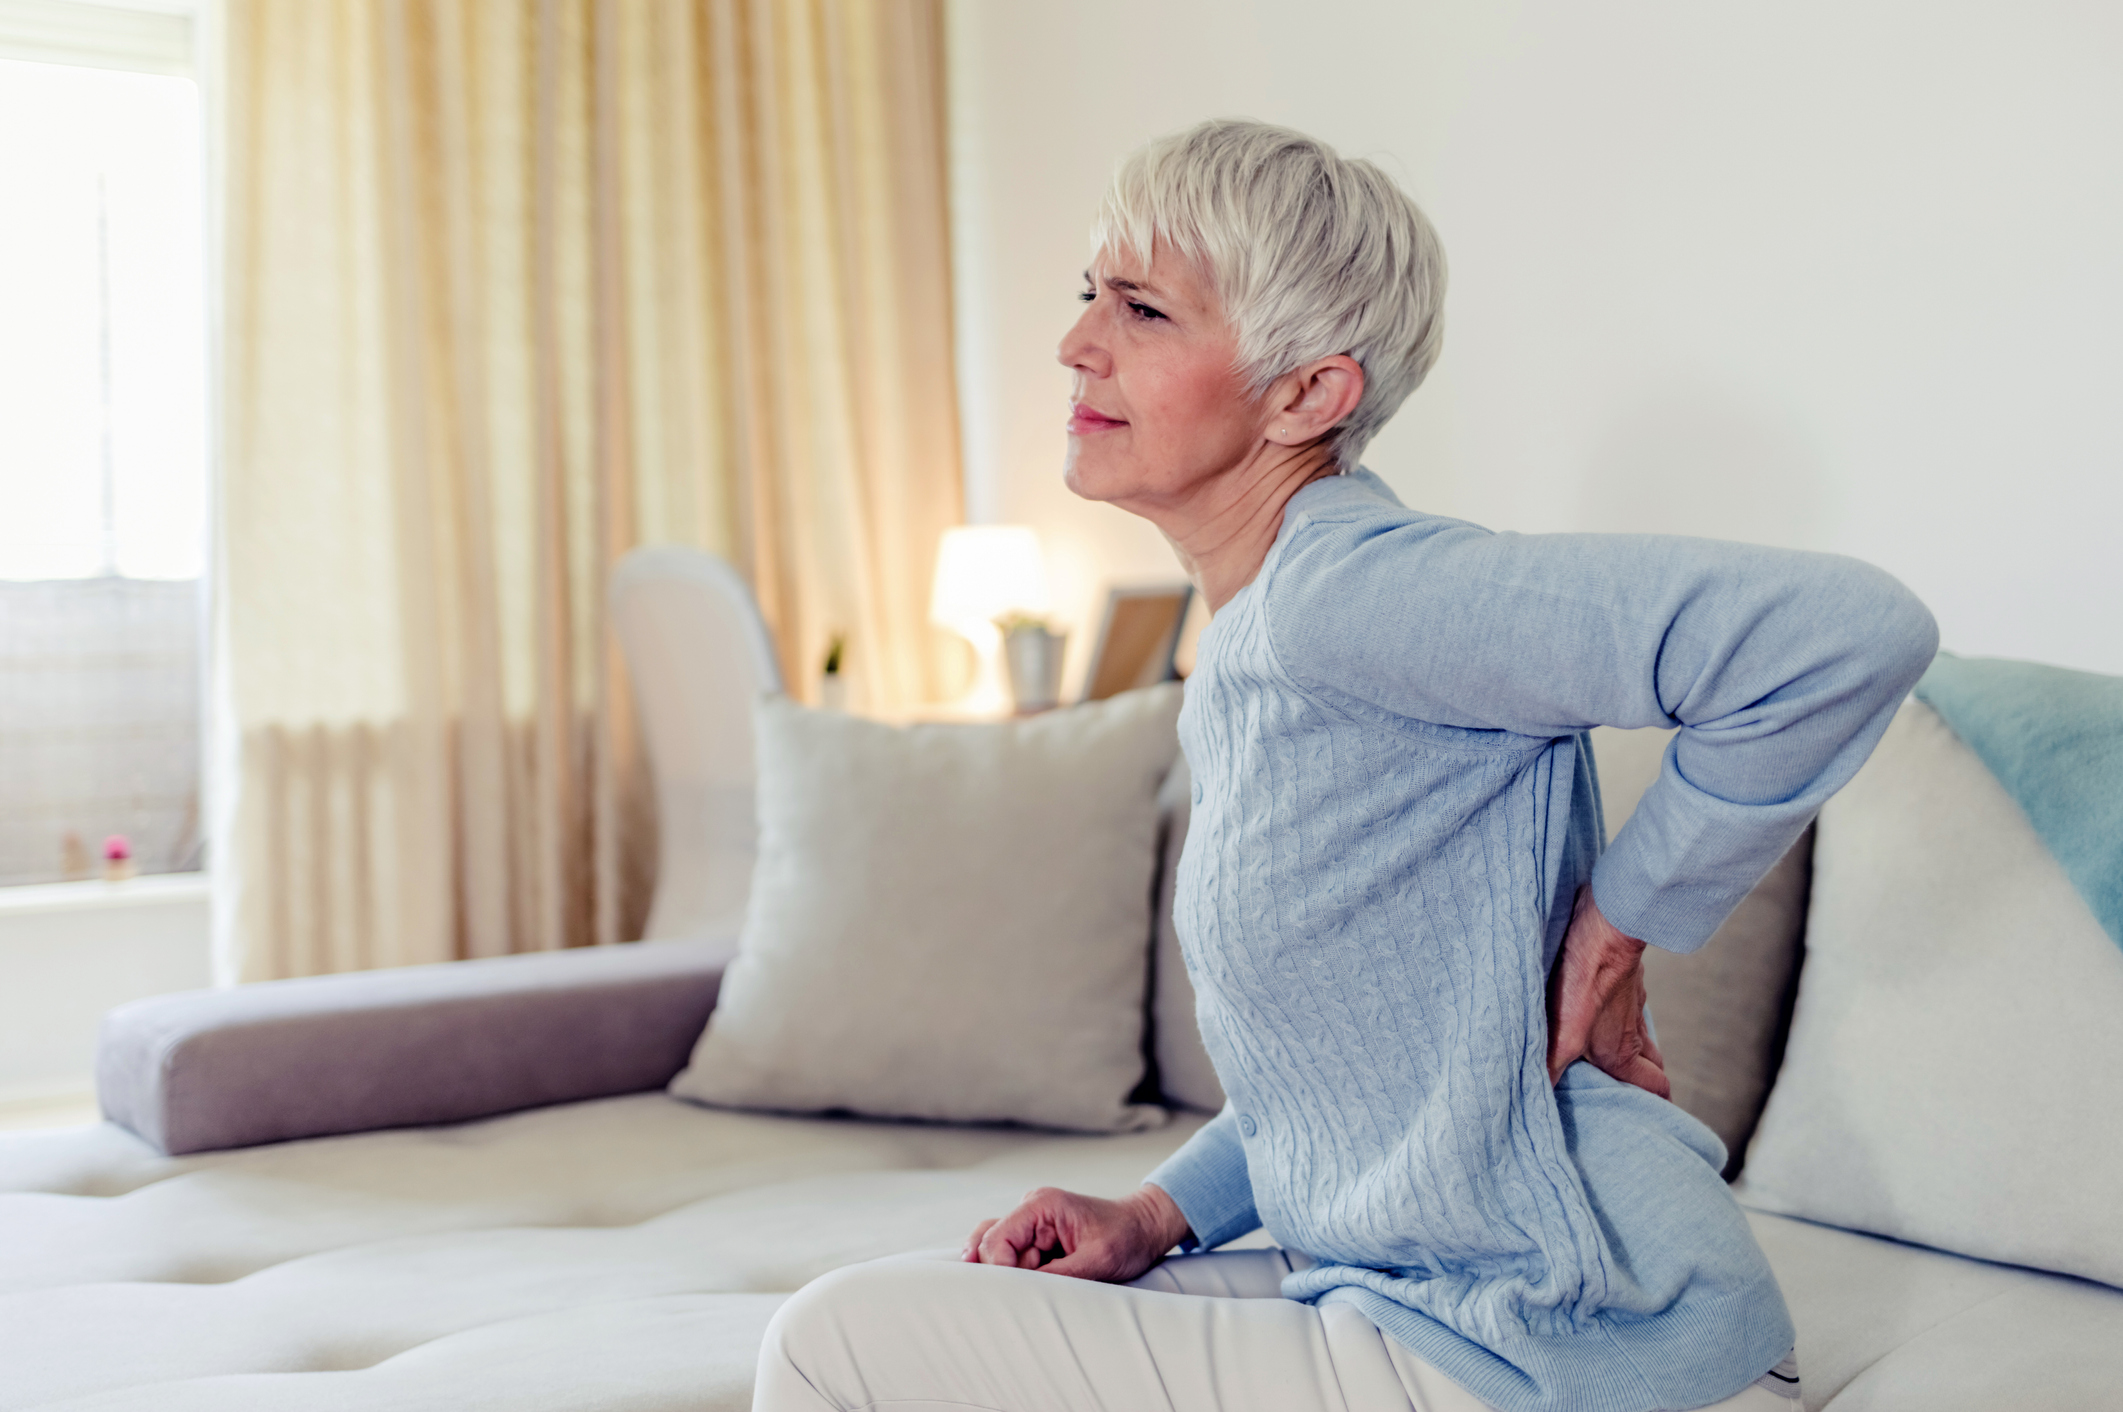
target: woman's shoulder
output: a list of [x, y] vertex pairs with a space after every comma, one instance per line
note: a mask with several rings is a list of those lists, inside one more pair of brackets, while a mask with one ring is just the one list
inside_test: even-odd
[[1256, 618], [1260, 631], [1245, 638], [1260, 648], [1276, 674], [1303, 693], [1374, 699], [1393, 693], [1369, 690], [1374, 674], [1396, 675], [1412, 630], [1451, 597], [1450, 585], [1466, 578], [1457, 548], [1498, 538], [1479, 525], [1410, 509], [1373, 472], [1359, 470], [1307, 484], [1288, 504], [1281, 533], [1255, 581], [1248, 615]]
[[1305, 614], [1311, 608], [1327, 610], [1382, 586], [1381, 580], [1404, 582], [1425, 560], [1449, 552], [1454, 547], [1497, 538], [1490, 531], [1472, 523], [1407, 508], [1382, 479], [1368, 469], [1360, 468], [1304, 486], [1286, 507], [1284, 527], [1260, 575], [1263, 609], [1273, 615]]

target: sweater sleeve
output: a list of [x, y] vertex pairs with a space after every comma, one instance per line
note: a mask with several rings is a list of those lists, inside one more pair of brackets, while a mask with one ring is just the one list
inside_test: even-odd
[[1888, 574], [1851, 558], [1669, 536], [1493, 534], [1471, 525], [1382, 508], [1296, 524], [1263, 582], [1269, 640], [1284, 671], [1315, 697], [1347, 711], [1544, 739], [1596, 727], [1680, 727], [1659, 778], [1593, 871], [1599, 908], [1625, 934], [1677, 952], [1697, 949], [1863, 762], [1937, 649], [1936, 625], [1921, 602]]
[[1209, 1250], [1249, 1233], [1261, 1225], [1254, 1204], [1245, 1151], [1237, 1130], [1235, 1109], [1228, 1107], [1204, 1126], [1144, 1180], [1165, 1190], [1189, 1221], [1191, 1236], [1181, 1244], [1186, 1251]]

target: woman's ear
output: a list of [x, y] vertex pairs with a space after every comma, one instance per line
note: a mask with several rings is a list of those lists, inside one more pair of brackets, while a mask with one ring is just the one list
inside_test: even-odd
[[1362, 400], [1365, 376], [1359, 363], [1345, 355], [1333, 355], [1302, 366], [1278, 382], [1273, 403], [1278, 409], [1270, 420], [1266, 439], [1287, 446], [1300, 446], [1320, 438], [1351, 415]]

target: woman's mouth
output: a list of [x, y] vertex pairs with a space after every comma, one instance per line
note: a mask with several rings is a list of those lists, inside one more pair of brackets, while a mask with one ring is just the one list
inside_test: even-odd
[[1083, 404], [1072, 404], [1070, 416], [1067, 423], [1067, 431], [1072, 435], [1081, 435], [1127, 426], [1128, 422], [1106, 416]]

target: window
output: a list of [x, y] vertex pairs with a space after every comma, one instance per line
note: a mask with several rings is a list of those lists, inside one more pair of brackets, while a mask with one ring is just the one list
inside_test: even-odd
[[[205, 266], [199, 97], [192, 79], [170, 72], [188, 53], [189, 23], [178, 15], [0, 1], [0, 388], [0, 886], [99, 874], [107, 840], [122, 839], [138, 872], [189, 871], [200, 867], [201, 655], [206, 534]], [[97, 67], [101, 43], [119, 68]]]

